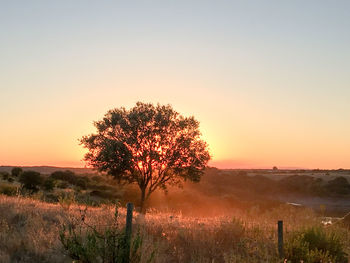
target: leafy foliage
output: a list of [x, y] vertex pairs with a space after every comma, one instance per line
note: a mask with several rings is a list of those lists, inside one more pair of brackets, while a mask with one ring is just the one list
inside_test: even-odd
[[50, 176], [52, 179], [66, 181], [72, 184], [75, 184], [78, 179], [74, 172], [70, 171], [71, 170], [68, 170], [64, 171], [57, 171], [53, 172]]
[[167, 184], [178, 185], [184, 180], [199, 181], [204, 172], [205, 167], [210, 158], [206, 143], [200, 139], [199, 123], [192, 117], [185, 118], [175, 111], [170, 105], [162, 106], [138, 102], [135, 107], [128, 110], [121, 108], [108, 111], [102, 120], [95, 122], [97, 133], [82, 138], [81, 142], [89, 151], [85, 156], [85, 160], [92, 166], [115, 177], [120, 182], [137, 183], [141, 190], [141, 209], [145, 200], [158, 188], [166, 190]]
[[341, 176], [331, 180], [330, 180], [326, 186], [329, 192], [334, 193], [338, 195], [343, 195], [350, 194], [350, 185], [348, 181], [345, 177]]
[[10, 174], [7, 172], [1, 172], [0, 175], [1, 175], [3, 180], [7, 180], [9, 178]]
[[55, 180], [49, 177], [50, 178], [46, 178], [43, 183], [42, 185], [44, 189], [44, 190], [48, 191], [52, 191], [54, 189], [55, 185]]
[[12, 167], [11, 174], [12, 176], [16, 177], [20, 176], [23, 171], [22, 168], [18, 167], [14, 167], [13, 169]]
[[20, 176], [19, 182], [22, 183], [23, 187], [24, 188], [33, 192], [37, 192], [39, 190], [39, 186], [42, 184], [43, 180], [42, 175], [41, 177], [40, 173], [33, 171], [24, 171]]
[[324, 229], [320, 227], [312, 227], [296, 233], [295, 233], [286, 244], [286, 251], [285, 255], [289, 262], [300, 262], [301, 259], [306, 263], [329, 262], [335, 262], [344, 263], [348, 262], [346, 254], [344, 250], [344, 246], [341, 241], [340, 236], [335, 232], [328, 232]]
[[2, 194], [10, 196], [15, 196], [17, 192], [17, 187], [9, 185], [0, 185], [0, 194]]

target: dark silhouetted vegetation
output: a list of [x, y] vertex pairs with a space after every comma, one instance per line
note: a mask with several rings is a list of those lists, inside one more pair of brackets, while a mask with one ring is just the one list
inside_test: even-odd
[[0, 194], [3, 194], [9, 196], [15, 196], [17, 192], [17, 187], [10, 185], [1, 185], [0, 188]]
[[199, 181], [204, 172], [205, 167], [210, 158], [206, 143], [200, 139], [199, 123], [192, 117], [183, 117], [169, 105], [163, 106], [138, 102], [130, 111], [123, 108], [109, 110], [102, 120], [95, 122], [97, 133], [82, 138], [81, 142], [89, 151], [85, 156], [85, 160], [93, 167], [114, 177], [118, 182], [135, 183], [139, 186], [141, 194], [140, 203], [141, 211], [145, 213], [145, 202], [155, 190], [160, 189], [167, 190], [167, 185], [179, 185], [184, 180]]
[[43, 179], [39, 172], [32, 171], [25, 171], [20, 175], [19, 182], [22, 184], [23, 188], [28, 190], [32, 192], [37, 192], [42, 184], [43, 183]]
[[55, 186], [56, 182], [54, 179], [49, 177], [50, 178], [46, 178], [44, 181], [42, 185], [44, 190], [49, 191], [53, 191]]
[[328, 262], [347, 263], [348, 261], [347, 255], [345, 251], [345, 247], [339, 232], [329, 231], [321, 227], [317, 227], [313, 226], [304, 230], [298, 231], [291, 235], [286, 243], [285, 255], [289, 262], [294, 263], [305, 262], [305, 263]]
[[71, 184], [76, 184], [78, 178], [75, 174], [75, 173], [69, 170], [65, 170], [67, 171], [57, 171], [53, 172], [50, 176], [52, 179], [65, 181]]
[[18, 167], [14, 167], [11, 171], [11, 175], [15, 177], [19, 177], [23, 171], [22, 168]]
[[7, 172], [1, 172], [0, 174], [3, 180], [7, 180], [9, 178], [10, 174]]
[[329, 181], [326, 186], [327, 189], [330, 193], [338, 195], [346, 195], [350, 194], [350, 185], [348, 181], [345, 177], [341, 176]]

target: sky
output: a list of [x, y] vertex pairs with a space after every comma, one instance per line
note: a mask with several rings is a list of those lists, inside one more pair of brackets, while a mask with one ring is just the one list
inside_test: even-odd
[[207, 141], [212, 158], [209, 165], [224, 168], [314, 168], [327, 169], [350, 168], [350, 2], [313, 0], [275, 1], [248, 0], [236, 1], [169, 1], [91, 1], [85, 0], [37, 1], [5, 1], [0, 4], [0, 165], [44, 165], [84, 167], [83, 156], [85, 151], [79, 143], [80, 138], [95, 131], [93, 121], [100, 120], [109, 109], [134, 106], [137, 101], [168, 104], [185, 116], [194, 116], [199, 121], [203, 139]]

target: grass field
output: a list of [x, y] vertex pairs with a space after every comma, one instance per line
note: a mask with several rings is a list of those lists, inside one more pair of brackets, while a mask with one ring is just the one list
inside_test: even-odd
[[[233, 210], [225, 216], [215, 217], [187, 217], [180, 214], [161, 213], [156, 211], [151, 211], [144, 217], [134, 213], [134, 234], [139, 231], [143, 239], [142, 245], [140, 249], [142, 263], [146, 261], [154, 251], [153, 262], [280, 262], [277, 251], [277, 237], [276, 226], [277, 220], [283, 220], [285, 227], [285, 246], [287, 256], [291, 254], [299, 244], [293, 246], [296, 234], [305, 229], [312, 227], [322, 228], [322, 230], [335, 236], [340, 247], [344, 252], [349, 253], [350, 243], [350, 233], [348, 229], [340, 225], [334, 225], [322, 227], [320, 218], [315, 215], [311, 210], [284, 205], [262, 213], [253, 209], [244, 212], [237, 210]], [[0, 195], [0, 262], [72, 262], [63, 249], [58, 237], [63, 225], [75, 220], [80, 221], [82, 211], [86, 208], [86, 224], [102, 227], [113, 224], [114, 212], [114, 206], [103, 205], [99, 207], [91, 207], [79, 206], [73, 203], [65, 202], [58, 204], [50, 204], [28, 198], [18, 197], [11, 197]], [[118, 217], [119, 227], [123, 227], [125, 220], [125, 209], [120, 208]]]

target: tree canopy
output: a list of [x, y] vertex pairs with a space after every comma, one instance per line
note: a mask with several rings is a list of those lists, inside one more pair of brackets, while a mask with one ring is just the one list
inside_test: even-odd
[[144, 212], [144, 203], [157, 188], [167, 189], [167, 185], [178, 185], [184, 180], [199, 181], [210, 158], [206, 143], [200, 138], [199, 123], [194, 117], [184, 117], [177, 112], [169, 105], [163, 105], [138, 102], [130, 111], [122, 107], [110, 110], [105, 115], [103, 119], [94, 123], [98, 132], [81, 138], [81, 143], [88, 151], [84, 158], [89, 165], [112, 176], [120, 182], [137, 183], [141, 191], [141, 211]]
[[24, 188], [33, 192], [37, 192], [39, 190], [39, 186], [42, 184], [43, 180], [43, 179], [40, 173], [35, 171], [25, 171], [20, 175], [19, 182], [22, 184], [23, 188]]

